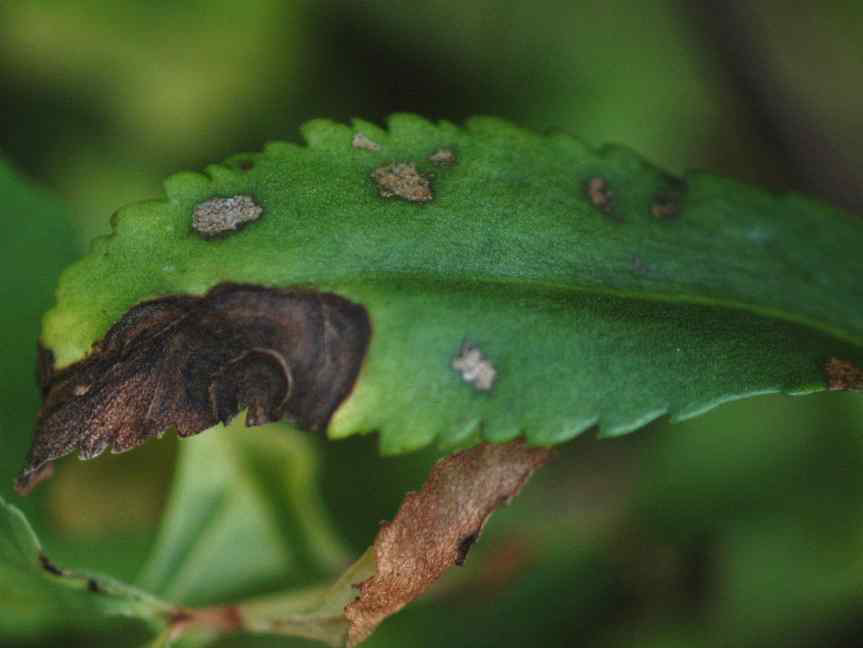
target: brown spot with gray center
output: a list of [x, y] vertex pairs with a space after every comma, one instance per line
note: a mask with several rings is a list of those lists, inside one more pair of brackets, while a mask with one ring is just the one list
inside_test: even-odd
[[200, 204], [195, 208], [192, 227], [205, 238], [210, 238], [234, 231], [260, 218], [263, 208], [255, 203], [252, 197], [245, 195], [238, 195], [227, 198], [214, 198]]
[[614, 201], [613, 192], [609, 189], [609, 185], [606, 179], [598, 176], [588, 178], [585, 184], [585, 194], [593, 206], [606, 215], [612, 215], [614, 207]]
[[380, 149], [380, 145], [375, 142], [362, 133], [357, 133], [353, 136], [352, 143], [352, 148], [370, 151], [377, 151]]
[[397, 197], [410, 202], [426, 202], [432, 200], [433, 196], [428, 178], [418, 172], [414, 163], [395, 163], [377, 168], [372, 174], [372, 178], [377, 184], [379, 195], [384, 198]]
[[456, 155], [451, 149], [441, 148], [429, 156], [428, 160], [440, 166], [453, 166], [456, 162]]
[[246, 425], [257, 425], [286, 419], [307, 430], [324, 430], [337, 407], [348, 397], [357, 378], [372, 333], [366, 309], [334, 294], [291, 289], [272, 289], [253, 285], [221, 284], [203, 296], [170, 296], [142, 303], [128, 311], [82, 361], [56, 372], [47, 354], [40, 354], [44, 399], [26, 466], [17, 481], [18, 492], [26, 492], [38, 481], [52, 461], [77, 450], [82, 459], [96, 457], [107, 449], [117, 452], [129, 450], [173, 427], [182, 438], [201, 432], [248, 409]]
[[832, 357], [827, 362], [824, 368], [827, 380], [828, 389], [833, 390], [856, 391], [863, 391], [863, 369], [849, 361]]

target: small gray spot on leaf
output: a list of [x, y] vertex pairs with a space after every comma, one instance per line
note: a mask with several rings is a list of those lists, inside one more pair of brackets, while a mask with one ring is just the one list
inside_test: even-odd
[[497, 372], [492, 364], [479, 349], [470, 344], [464, 343], [461, 348], [458, 355], [452, 360], [451, 367], [459, 373], [464, 381], [480, 391], [490, 391], [496, 379]]
[[377, 151], [380, 149], [380, 145], [375, 142], [362, 133], [356, 133], [352, 140], [352, 148], [370, 151]]
[[226, 198], [216, 198], [203, 202], [196, 207], [193, 218], [193, 228], [205, 238], [209, 238], [237, 230], [246, 224], [259, 219], [264, 209], [255, 203], [251, 196], [243, 195], [237, 195]]

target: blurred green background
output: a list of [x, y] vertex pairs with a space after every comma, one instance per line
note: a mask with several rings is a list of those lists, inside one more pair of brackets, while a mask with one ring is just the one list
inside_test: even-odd
[[[133, 579], [151, 546], [171, 481], [177, 441], [166, 438], [130, 454], [81, 463], [72, 458], [59, 463], [56, 477], [28, 500], [11, 495], [11, 479], [23, 461], [39, 401], [32, 373], [40, 312], [50, 306], [57, 274], [94, 236], [109, 231], [110, 214], [125, 203], [159, 195], [163, 177], [280, 139], [296, 140], [299, 123], [320, 115], [344, 121], [356, 115], [376, 121], [399, 110], [457, 122], [474, 113], [502, 116], [541, 131], [566, 130], [592, 143], [622, 142], [675, 173], [694, 166], [782, 190], [801, 190], [863, 215], [863, 4], [849, 0], [793, 6], [779, 0], [708, 2], [426, 0], [422, 3], [326, 1], [7, 1], [0, 3], [0, 153], [17, 169], [54, 192], [41, 198], [56, 205], [57, 218], [34, 222], [24, 205], [2, 228], [0, 423], [0, 494], [25, 509], [55, 561]], [[384, 624], [368, 646], [693, 646], [863, 646], [863, 399], [845, 393], [802, 398], [768, 397], [731, 404], [684, 425], [659, 422], [625, 439], [597, 441], [587, 436], [561, 448], [557, 462], [539, 474], [513, 506], [495, 517], [465, 567], [420, 601]], [[334, 522], [356, 554], [371, 543], [379, 521], [392, 517], [405, 490], [420, 486], [435, 451], [384, 460], [377, 456], [374, 437], [320, 443], [323, 495]], [[125, 635], [0, 637], [0, 646], [133, 646], [141, 638], [131, 629]], [[237, 636], [219, 646], [313, 646], [300, 640]]]

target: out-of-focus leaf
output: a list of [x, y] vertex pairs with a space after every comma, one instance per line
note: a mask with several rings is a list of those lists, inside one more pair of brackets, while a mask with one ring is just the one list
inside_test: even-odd
[[230, 427], [194, 438], [182, 445], [172, 494], [156, 547], [139, 580], [141, 586], [171, 600], [189, 604], [219, 603], [251, 593], [282, 587], [306, 585], [334, 574], [348, 564], [349, 558], [326, 518], [320, 497], [315, 449], [310, 439], [284, 426], [266, 426], [249, 430], [242, 429], [239, 420]]
[[376, 571], [375, 552], [370, 548], [331, 585], [255, 599], [240, 604], [237, 609], [243, 621], [243, 630], [250, 633], [312, 639], [334, 646], [345, 645], [349, 624], [345, 614], [345, 607], [357, 597], [357, 584], [373, 577]]
[[[114, 236], [98, 241], [92, 253], [63, 276], [58, 305], [47, 318], [43, 339], [63, 368], [80, 359], [130, 307], [150, 297], [202, 293], [224, 281], [335, 293], [366, 308], [372, 327], [372, 341], [356, 386], [329, 425], [333, 437], [379, 429], [384, 452], [403, 452], [437, 440], [450, 447], [476, 440], [507, 441], [522, 435], [535, 444], [560, 443], [596, 424], [604, 435], [623, 434], [667, 413], [680, 421], [729, 400], [769, 392], [806, 393], [837, 385], [825, 369], [833, 356], [859, 365], [863, 338], [862, 228], [858, 219], [795, 195], [776, 197], [735, 182], [697, 173], [674, 179], [620, 147], [593, 151], [569, 136], [539, 136], [493, 119], [473, 119], [465, 129], [397, 115], [386, 132], [362, 121], [351, 128], [319, 120], [306, 126], [307, 148], [275, 143], [263, 153], [237, 156], [200, 174], [180, 173], [166, 182], [167, 199], [133, 205], [117, 213]], [[229, 213], [229, 197], [256, 206], [255, 220], [214, 238], [194, 230], [204, 205], [220, 204]], [[84, 441], [87, 430], [72, 428]]]
[[37, 538], [23, 514], [16, 508], [0, 500], [0, 583], [3, 593], [0, 603], [0, 631], [6, 637], [12, 636], [23, 637], [34, 634], [43, 634], [60, 629], [66, 631], [103, 628], [110, 618], [127, 617], [143, 621], [155, 630], [164, 625], [171, 611], [170, 606], [139, 590], [102, 576], [68, 571], [52, 563], [41, 547]]
[[[748, 164], [747, 155], [753, 155], [719, 79], [695, 45], [697, 37], [681, 7], [672, 0], [643, 3], [628, 2], [576, 3], [566, 0], [543, 0], [531, 3], [478, 0], [468, 3], [457, 0], [430, 0], [417, 6], [395, 5], [385, 0], [374, 0], [358, 5], [348, 0], [340, 3], [345, 14], [374, 33], [381, 29], [387, 41], [423, 60], [447, 62], [469, 84], [481, 112], [493, 107], [495, 113], [539, 130], [564, 129], [597, 144], [608, 141], [624, 143], [673, 171], [693, 166], [713, 168], [732, 159], [735, 169]], [[451, 102], [464, 99], [443, 94], [431, 109], [451, 114]]]
[[[34, 373], [37, 355], [37, 341], [43, 313], [51, 306], [57, 280], [63, 267], [75, 259], [75, 241], [65, 208], [59, 200], [20, 176], [5, 161], [0, 160], [0, 291], [0, 386], [0, 442], [4, 451], [0, 454], [0, 496], [7, 496], [11, 493], [14, 474], [21, 468], [21, 457], [32, 437], [33, 421], [39, 408], [39, 392]], [[28, 514], [36, 508], [30, 502], [24, 502]]]
[[[254, 430], [227, 430], [200, 437], [183, 446], [175, 488], [159, 541], [137, 589], [101, 576], [64, 570], [48, 560], [22, 513], [0, 501], [0, 584], [11, 593], [0, 602], [0, 630], [21, 636], [71, 630], [103, 630], [108, 616], [124, 616], [143, 621], [158, 637], [154, 645], [170, 645], [175, 636], [199, 646], [214, 637], [243, 627], [262, 632], [260, 612], [243, 619], [231, 605], [194, 608], [187, 605], [218, 602], [287, 585], [303, 594], [304, 607], [317, 597], [318, 584], [349, 564], [346, 554], [330, 530], [318, 497], [314, 449], [310, 440], [296, 431], [267, 427]], [[343, 587], [346, 602], [355, 595], [349, 581]], [[362, 579], [364, 572], [349, 571], [346, 578]], [[163, 596], [159, 600], [144, 590]]]
[[[34, 419], [40, 407], [39, 389], [35, 375], [37, 343], [42, 317], [52, 304], [57, 280], [62, 269], [77, 256], [77, 238], [68, 218], [66, 206], [52, 193], [23, 177], [4, 161], [0, 160], [0, 276], [0, 298], [4, 305], [0, 310], [0, 439], [3, 451], [0, 455], [0, 497], [12, 498], [13, 477], [21, 469], [21, 455], [32, 441]], [[136, 516], [114, 516], [109, 523], [103, 517], [109, 513], [92, 498], [87, 497], [87, 485], [99, 490], [98, 479], [91, 479], [88, 485], [67, 482], [62, 492], [52, 487], [16, 502], [43, 541], [52, 546], [52, 555], [59, 562], [86, 566], [102, 572], [131, 577], [146, 554], [146, 544], [139, 531], [146, 525], [138, 522], [127, 524]], [[134, 506], [124, 502], [126, 507], [153, 511], [156, 487], [145, 493], [138, 487]], [[90, 507], [86, 515], [65, 505], [81, 495], [85, 496], [76, 505]], [[128, 481], [119, 487], [123, 498], [139, 485]]]
[[0, 3], [0, 75], [11, 86], [7, 119], [16, 123], [4, 133], [10, 153], [35, 165], [66, 198], [81, 244], [108, 231], [107, 219], [117, 205], [159, 193], [159, 182], [168, 172], [226, 153], [248, 141], [261, 142], [279, 122], [295, 123], [300, 117], [292, 117], [305, 73], [311, 69], [301, 3], [276, 0], [252, 0], [242, 5], [222, 0], [148, 4], [127, 0], [105, 3], [84, 0]]
[[[32, 83], [46, 83], [75, 89], [87, 99], [101, 101], [125, 136], [124, 142], [140, 155], [149, 153], [176, 154], [193, 146], [202, 133], [231, 137], [225, 124], [241, 122], [244, 115], [265, 100], [297, 63], [297, 51], [303, 37], [296, 19], [297, 5], [270, 0], [255, 0], [242, 6], [223, 1], [149, 5], [125, 1], [107, 4], [83, 0], [67, 2], [10, 3], [0, 9], [0, 53], [13, 64], [9, 72]], [[225, 48], [225, 39], [231, 42], [230, 54]], [[257, 73], [248, 74], [251, 65]]]

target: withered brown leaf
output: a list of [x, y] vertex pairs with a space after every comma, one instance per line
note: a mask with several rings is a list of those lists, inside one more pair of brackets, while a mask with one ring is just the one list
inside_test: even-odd
[[336, 295], [297, 289], [281, 289], [226, 283], [214, 288], [204, 296], [171, 296], [140, 303], [128, 311], [95, 346], [84, 360], [56, 372], [49, 352], [40, 352], [39, 371], [44, 402], [25, 467], [15, 485], [24, 494], [48, 473], [49, 462], [77, 450], [82, 458], [93, 458], [107, 449], [117, 452], [129, 450], [173, 427], [181, 437], [192, 435], [233, 417], [247, 407], [247, 425], [257, 425], [287, 419], [307, 430], [322, 430], [354, 385], [370, 340], [371, 326], [365, 308]]
[[349, 625], [347, 634], [348, 646], [354, 646], [365, 640], [382, 621], [418, 597], [451, 566], [462, 564], [471, 545], [475, 542], [491, 513], [516, 495], [535, 470], [547, 461], [551, 452], [549, 448], [530, 447], [519, 441], [503, 444], [483, 444], [443, 459], [434, 466], [422, 490], [407, 495], [395, 519], [381, 528], [374, 543], [376, 574], [359, 584], [359, 597], [344, 608]]

